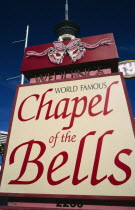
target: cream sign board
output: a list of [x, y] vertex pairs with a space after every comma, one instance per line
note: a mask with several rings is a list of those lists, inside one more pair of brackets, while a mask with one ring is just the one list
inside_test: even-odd
[[123, 197], [128, 196], [133, 198], [135, 195], [135, 187], [133, 187], [135, 182], [135, 141], [132, 118], [127, 101], [127, 95], [125, 92], [122, 75], [118, 73], [113, 75], [103, 76], [70, 81], [34, 84], [23, 85], [19, 86], [17, 91], [9, 136], [0, 189], [1, 194], [15, 195], [20, 196], [29, 195], [45, 197], [90, 198], [90, 196], [98, 198], [101, 196]]

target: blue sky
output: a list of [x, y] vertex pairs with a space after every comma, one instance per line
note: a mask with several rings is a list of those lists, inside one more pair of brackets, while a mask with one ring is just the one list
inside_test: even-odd
[[[64, 19], [64, 12], [65, 0], [50, 1], [40, 0], [36, 1], [28, 0], [19, 1], [15, 0], [11, 1], [7, 0], [2, 2], [0, 15], [1, 25], [0, 44], [1, 48], [0, 55], [0, 122], [0, 130], [8, 131], [9, 122], [12, 108], [16, 85], [20, 84], [20, 78], [12, 80], [6, 80], [7, 78], [20, 75], [20, 68], [22, 60], [24, 48], [24, 42], [12, 44], [13, 41], [25, 39], [26, 25], [29, 24], [30, 28], [28, 46], [30, 46], [52, 42], [57, 40], [54, 34], [54, 25]], [[115, 1], [99, 0], [89, 1], [91, 0], [69, 0], [69, 19], [75, 21], [80, 25], [81, 31], [79, 37], [84, 37], [108, 33], [113, 33], [115, 38], [119, 56], [119, 61], [126, 60], [135, 60], [135, 28], [134, 26], [135, 22], [133, 2], [131, 1], [120, 0], [116, 2]], [[130, 79], [126, 79], [126, 82], [134, 116], [135, 118], [135, 78]]]

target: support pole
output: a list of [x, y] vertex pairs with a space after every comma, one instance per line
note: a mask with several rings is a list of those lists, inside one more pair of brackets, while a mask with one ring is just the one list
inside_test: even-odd
[[68, 20], [68, 0], [66, 0], [65, 9], [65, 20]]
[[[28, 39], [29, 29], [29, 25], [27, 25], [26, 34], [25, 43], [24, 52], [28, 44]], [[22, 73], [21, 78], [21, 84], [24, 84], [24, 75]]]

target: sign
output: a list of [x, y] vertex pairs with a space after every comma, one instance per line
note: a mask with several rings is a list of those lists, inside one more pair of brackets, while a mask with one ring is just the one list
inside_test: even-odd
[[84, 79], [52, 83], [45, 83], [21, 85], [18, 87], [11, 124], [7, 149], [0, 190], [1, 194], [6, 194], [14, 196], [25, 196], [67, 198], [86, 198], [99, 199], [102, 197], [124, 198], [135, 199], [135, 190], [134, 186], [135, 174], [135, 166], [134, 162], [135, 156], [135, 142], [133, 126], [133, 120], [128, 102], [125, 88], [121, 74], [118, 73], [113, 75], [93, 77]]
[[135, 60], [127, 60], [119, 62], [119, 67], [118, 65], [119, 72], [122, 72], [124, 77], [126, 78], [130, 78], [135, 77]]
[[92, 70], [100, 68], [101, 69], [111, 68], [113, 72], [117, 72], [118, 60], [118, 55], [113, 34], [105, 34], [101, 35], [82, 38], [69, 41], [58, 42], [58, 41], [52, 43], [34, 46], [28, 47], [26, 48], [21, 68], [21, 72], [29, 79], [36, 76], [43, 74], [62, 71], [64, 66], [64, 68], [67, 72], [72, 70], [72, 72], [74, 68], [82, 68], [90, 66]]
[[53, 74], [51, 74], [47, 73], [42, 75], [41, 73], [40, 75], [36, 77], [36, 75], [34, 78], [30, 78], [30, 83], [37, 83], [44, 82], [55, 81], [55, 82], [57, 81], [69, 79], [78, 79], [86, 77], [86, 78], [90, 76], [91, 77], [100, 75], [109, 74], [111, 73], [111, 69], [101, 69], [92, 71], [85, 69], [85, 71], [80, 71], [77, 69], [74, 70], [76, 71], [72, 71], [69, 73], [68, 71], [68, 73], [64, 71], [65, 72], [59, 72], [57, 75], [55, 71]]

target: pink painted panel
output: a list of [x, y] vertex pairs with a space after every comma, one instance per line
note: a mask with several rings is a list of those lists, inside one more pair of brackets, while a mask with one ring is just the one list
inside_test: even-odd
[[109, 74], [111, 73], [111, 69], [101, 69], [103, 70], [98, 71], [100, 70], [82, 72], [73, 72], [75, 73], [71, 72], [69, 75], [69, 73], [57, 74], [56, 76], [55, 72], [53, 75], [46, 74], [42, 76], [42, 75], [30, 79], [30, 83], [36, 83], [45, 82], [54, 81], [56, 82], [57, 80], [60, 81], [67, 79], [81, 78], [85, 77], [84, 78], [88, 76], [92, 76], [91, 77], [100, 75]]
[[17, 202], [11, 203], [12, 202], [8, 203], [8, 206], [10, 207], [5, 207], [5, 208], [3, 207], [2, 209], [13, 209], [17, 210], [28, 209], [42, 209], [40, 210], [44, 209], [49, 210], [58, 209], [56, 210], [64, 209], [77, 210], [75, 209], [90, 210], [134, 210], [135, 208], [135, 207], [131, 207], [117, 206], [105, 206], [97, 205], [99, 206], [95, 205], [82, 205], [84, 206], [80, 208], [78, 207], [73, 207], [75, 208], [68, 206], [70, 207], [56, 207], [56, 204], [46, 203], [23, 203]]

